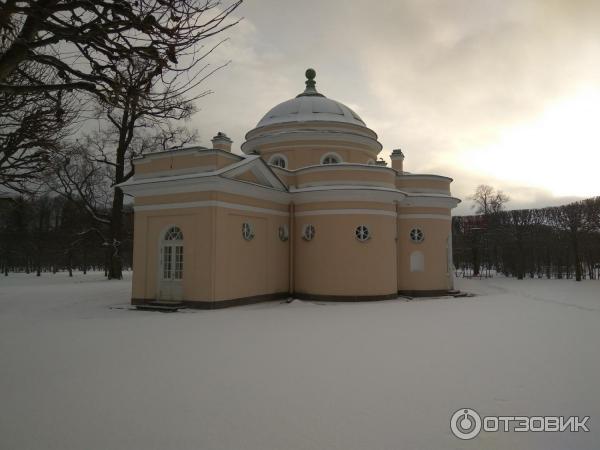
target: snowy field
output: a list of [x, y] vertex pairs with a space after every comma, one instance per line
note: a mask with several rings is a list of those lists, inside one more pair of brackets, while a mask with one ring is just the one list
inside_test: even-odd
[[[306, 449], [374, 450], [383, 449], [600, 449], [600, 282], [560, 280], [458, 280], [458, 288], [478, 294], [473, 298], [347, 303], [274, 302], [216, 311], [186, 311], [170, 314], [114, 309], [128, 302], [131, 281], [106, 282], [100, 274], [76, 275], [72, 280], [64, 274], [14, 275], [0, 279], [0, 449], [34, 449], [161, 449], [285, 450]], [[590, 415], [589, 433], [483, 433], [471, 441], [461, 441], [450, 434], [449, 419], [455, 409], [472, 407], [482, 415]]]

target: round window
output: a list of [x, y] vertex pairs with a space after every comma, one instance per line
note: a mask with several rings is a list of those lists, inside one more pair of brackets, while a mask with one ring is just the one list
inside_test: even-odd
[[284, 242], [289, 240], [289, 230], [287, 225], [285, 224], [279, 226], [278, 233], [279, 239]]
[[371, 236], [368, 227], [364, 225], [360, 225], [355, 229], [355, 233], [356, 239], [362, 242], [369, 240]]
[[249, 241], [253, 239], [254, 237], [254, 231], [253, 226], [249, 223], [244, 222], [242, 225], [242, 235], [245, 240]]
[[424, 234], [422, 230], [418, 228], [415, 228], [410, 231], [410, 240], [416, 243], [419, 243], [423, 242], [424, 238]]
[[314, 225], [309, 224], [304, 226], [303, 233], [302, 235], [304, 240], [309, 241], [310, 241], [314, 238], [316, 230], [315, 229]]

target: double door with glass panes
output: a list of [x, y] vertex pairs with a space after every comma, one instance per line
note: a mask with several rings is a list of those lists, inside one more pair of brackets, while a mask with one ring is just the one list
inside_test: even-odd
[[159, 287], [158, 298], [161, 300], [174, 301], [181, 300], [183, 296], [182, 284], [184, 271], [184, 256], [183, 235], [180, 229], [176, 227], [171, 227], [165, 234], [160, 246], [159, 277]]

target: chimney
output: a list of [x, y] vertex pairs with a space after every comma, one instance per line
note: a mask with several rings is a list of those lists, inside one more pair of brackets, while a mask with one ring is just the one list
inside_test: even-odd
[[396, 149], [394, 150], [393, 150], [390, 156], [391, 161], [392, 165], [392, 168], [402, 175], [403, 171], [403, 167], [404, 155], [401, 149]]
[[231, 152], [231, 146], [233, 141], [223, 132], [218, 132], [216, 136], [213, 137], [211, 141], [214, 149], [217, 149], [229, 152]]

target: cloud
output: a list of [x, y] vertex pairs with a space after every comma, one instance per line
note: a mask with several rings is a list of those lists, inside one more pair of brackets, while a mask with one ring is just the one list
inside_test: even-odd
[[[304, 71], [309, 65], [317, 69], [317, 88], [326, 95], [349, 105], [377, 132], [384, 147], [383, 157], [394, 148], [404, 148], [408, 170], [447, 174], [455, 178], [455, 190], [461, 194], [473, 191], [476, 185], [486, 180], [510, 193], [516, 204], [542, 204], [554, 198], [567, 198], [568, 190], [553, 189], [560, 179], [533, 177], [529, 180], [511, 178], [505, 169], [483, 173], [480, 167], [470, 167], [468, 155], [478, 152], [485, 159], [502, 142], [512, 145], [511, 158], [531, 151], [529, 160], [544, 156], [544, 148], [521, 144], [514, 136], [517, 129], [533, 143], [542, 132], [539, 118], [584, 92], [600, 92], [600, 35], [597, 30], [600, 2], [581, 0], [510, 0], [499, 2], [495, 0], [414, 0], [366, 3], [357, 0], [296, 2], [276, 0], [246, 1], [238, 13], [246, 18], [228, 32], [230, 39], [214, 57], [222, 61], [232, 60], [231, 64], [206, 82], [214, 94], [200, 101], [201, 111], [193, 119], [206, 145], [216, 131], [224, 131], [234, 138], [236, 149], [243, 141], [243, 137], [272, 106], [294, 96], [303, 89]], [[573, 172], [600, 151], [593, 140], [589, 145], [573, 138], [573, 144], [563, 152], [570, 158], [569, 170]], [[600, 186], [591, 182], [582, 186], [578, 195], [588, 196], [600, 194]], [[559, 139], [564, 142], [565, 132], [553, 139], [559, 126], [551, 126], [543, 140], [544, 146]]]

